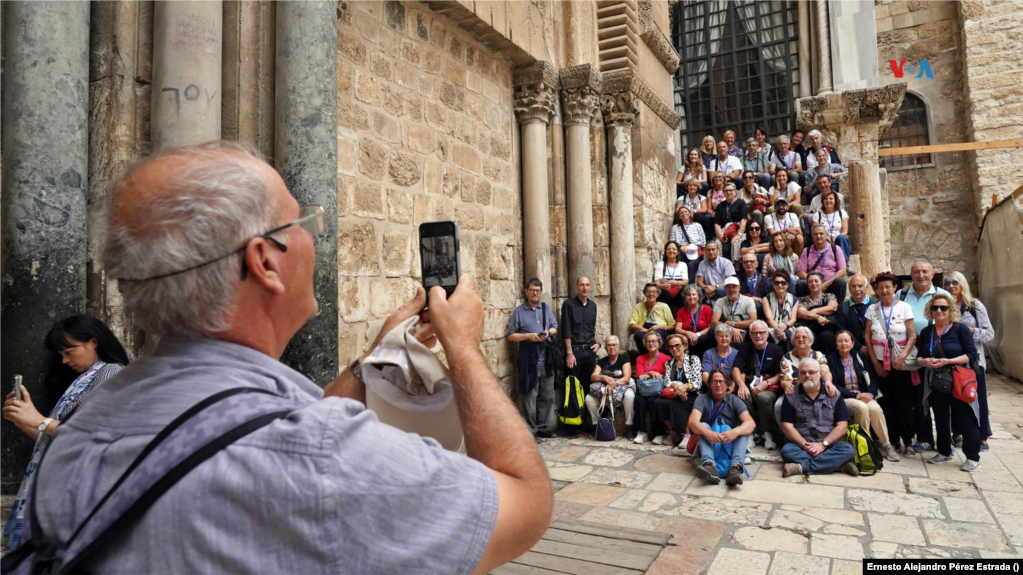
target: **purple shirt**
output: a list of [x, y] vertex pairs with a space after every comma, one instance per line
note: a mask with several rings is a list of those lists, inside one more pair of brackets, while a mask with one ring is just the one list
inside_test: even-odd
[[104, 573], [202, 573], [227, 572], [298, 573], [470, 573], [479, 562], [492, 534], [498, 509], [498, 493], [493, 473], [479, 462], [441, 448], [437, 442], [380, 423], [375, 414], [354, 400], [322, 397], [322, 390], [301, 374], [253, 349], [221, 340], [197, 338], [163, 338], [154, 355], [139, 358], [98, 388], [70, 419], [59, 427], [39, 472], [38, 517], [46, 535], [65, 540], [145, 446], [169, 422], [205, 397], [236, 386], [268, 390], [304, 407], [232, 444], [181, 479], [148, 510], [139, 522], [85, 568]]
[[[834, 247], [830, 244], [826, 245], [822, 252], [818, 252], [813, 244], [805, 248], [798, 261], [797, 267], [797, 271], [805, 272], [814, 271], [819, 271], [824, 277], [824, 281], [828, 281], [841, 269], [845, 269], [847, 266], [844, 254], [842, 249]], [[814, 268], [818, 261], [820, 258], [821, 264]]]

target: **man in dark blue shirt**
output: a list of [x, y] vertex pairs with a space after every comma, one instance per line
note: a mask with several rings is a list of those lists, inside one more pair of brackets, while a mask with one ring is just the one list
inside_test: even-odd
[[554, 374], [546, 369], [546, 353], [549, 339], [557, 333], [558, 324], [549, 307], [540, 301], [543, 289], [542, 282], [537, 278], [530, 278], [524, 290], [526, 302], [514, 309], [507, 328], [508, 340], [519, 343], [519, 388], [526, 416], [526, 423], [536, 438], [550, 438], [554, 435], [548, 428], [548, 420], [554, 400]]

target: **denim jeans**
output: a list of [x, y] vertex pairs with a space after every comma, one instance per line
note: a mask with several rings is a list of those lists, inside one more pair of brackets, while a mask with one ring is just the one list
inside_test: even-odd
[[542, 363], [537, 366], [538, 383], [533, 389], [522, 397], [524, 411], [527, 425], [534, 435], [541, 430], [548, 429], [548, 420], [554, 400], [554, 373], [547, 374], [546, 365]]
[[[732, 443], [732, 455], [730, 465], [738, 465], [744, 469], [744, 463], [747, 452], [747, 448], [749, 437], [748, 435], [743, 435], [736, 438]], [[700, 450], [701, 459], [703, 463], [715, 463], [714, 454], [714, 444], [707, 440], [704, 436], [700, 435], [698, 439]]]
[[829, 447], [817, 457], [813, 457], [802, 448], [792, 443], [788, 443], [781, 448], [781, 453], [784, 463], [799, 463], [804, 474], [829, 474], [845, 463], [851, 461], [854, 456], [854, 449], [852, 445], [844, 441], [839, 441]]

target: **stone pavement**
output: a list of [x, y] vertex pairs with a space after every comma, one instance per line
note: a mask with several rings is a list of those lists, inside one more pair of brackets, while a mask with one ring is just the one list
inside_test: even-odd
[[934, 466], [925, 462], [934, 452], [896, 463], [885, 461], [883, 471], [872, 477], [852, 477], [842, 474], [782, 478], [780, 454], [754, 447], [757, 460], [748, 468], [751, 476], [742, 486], [708, 485], [694, 478], [694, 466], [687, 457], [673, 456], [665, 446], [636, 445], [623, 439], [606, 444], [586, 438], [545, 440], [540, 446], [555, 488], [554, 519], [577, 519], [673, 534], [672, 541], [647, 573], [654, 574], [762, 575], [803, 574], [860, 574], [862, 558], [994, 558], [1023, 556], [1023, 384], [989, 373], [988, 388], [993, 434], [990, 451], [981, 452], [981, 469], [971, 474], [958, 470], [964, 458], [958, 449], [956, 461]]

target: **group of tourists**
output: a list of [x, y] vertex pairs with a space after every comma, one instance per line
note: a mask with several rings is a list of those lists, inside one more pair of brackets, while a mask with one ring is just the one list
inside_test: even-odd
[[[605, 416], [604, 403], [624, 411], [628, 439], [695, 451], [703, 461], [697, 475], [708, 481], [740, 484], [754, 444], [781, 451], [785, 475], [844, 472], [857, 476], [853, 445], [845, 440], [851, 423], [873, 443], [879, 456], [894, 462], [936, 449], [929, 463], [949, 461], [956, 447], [964, 451], [963, 471], [974, 471], [991, 432], [987, 406], [983, 343], [995, 337], [984, 306], [972, 296], [965, 276], [955, 271], [943, 274], [943, 287], [933, 285], [934, 269], [926, 259], [914, 262], [911, 269], [912, 285], [905, 286], [890, 272], [868, 278], [850, 269], [849, 216], [835, 180], [847, 171], [817, 130], [809, 131], [805, 148], [801, 130], [768, 144], [762, 129], [740, 149], [730, 131], [717, 143], [710, 135], [686, 156], [677, 178], [679, 194], [669, 238], [628, 324], [635, 351], [630, 354], [618, 337], [596, 340], [596, 303], [590, 299], [590, 279], [578, 277], [577, 294], [562, 305], [567, 372], [589, 386], [585, 402], [592, 426]], [[541, 409], [526, 394], [527, 418], [539, 439], [553, 435], [547, 426], [552, 400]], [[540, 283], [534, 279], [527, 288], [527, 303], [516, 310], [509, 331], [513, 339], [525, 337], [516, 316], [540, 312], [528, 292]], [[950, 384], [952, 377], [976, 380], [975, 397]], [[554, 388], [553, 380], [539, 383], [540, 390]], [[723, 457], [720, 443], [732, 446]], [[607, 354], [597, 359], [602, 342]]]

